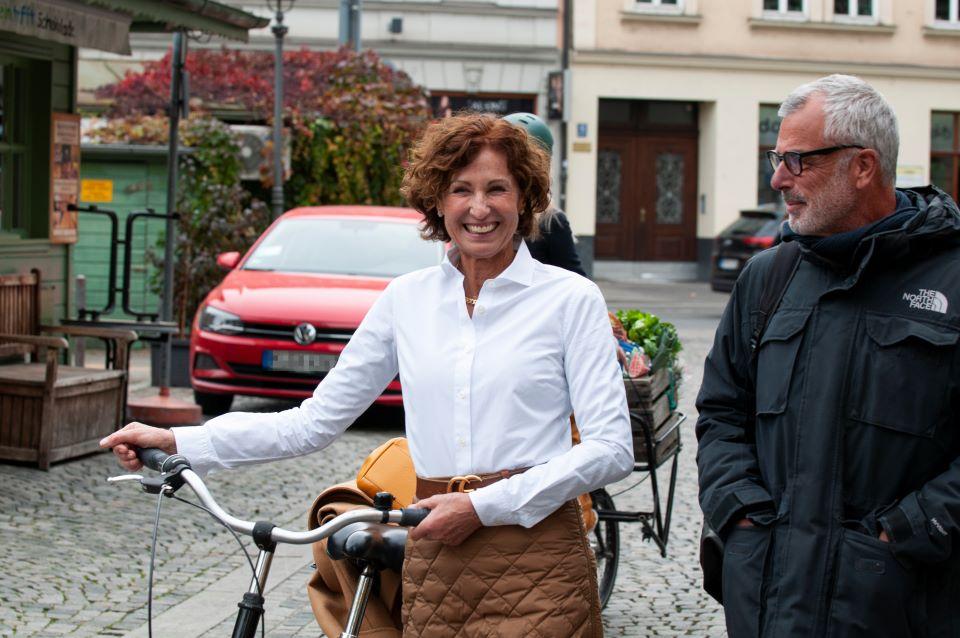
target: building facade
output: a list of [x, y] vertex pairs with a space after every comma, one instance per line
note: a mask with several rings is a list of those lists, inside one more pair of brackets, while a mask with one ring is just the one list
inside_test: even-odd
[[131, 31], [182, 29], [244, 39], [249, 29], [265, 24], [256, 17], [216, 2], [124, 0], [0, 0], [0, 274], [25, 274], [37, 269], [42, 280], [41, 299], [42, 322], [55, 323], [72, 315], [72, 254], [81, 231], [74, 207], [81, 199], [80, 121], [77, 98], [79, 50], [103, 50], [118, 58], [130, 53], [129, 35]]
[[[557, 0], [369, 0], [362, 3], [361, 47], [374, 50], [384, 59], [410, 75], [412, 79], [430, 92], [431, 103], [437, 117], [464, 109], [488, 111], [501, 114], [519, 111], [535, 112], [548, 120], [547, 90], [549, 73], [560, 71], [560, 37]], [[339, 29], [338, 0], [297, 0], [284, 19], [289, 31], [284, 41], [287, 50], [304, 47], [325, 50], [337, 48]], [[92, 89], [120, 78], [127, 69], [138, 67], [142, 60], [160, 58], [169, 47], [169, 40], [145, 34], [132, 37], [133, 57], [127, 58], [96, 51], [84, 51], [80, 59], [81, 101], [92, 98]], [[272, 51], [276, 43], [269, 27], [251, 31], [249, 43], [238, 46]], [[232, 1], [231, 5], [268, 19], [274, 16], [263, 3]], [[218, 41], [190, 43], [193, 48], [223, 45]], [[559, 118], [551, 123], [555, 133], [559, 133]]]
[[738, 210], [778, 199], [768, 185], [771, 172], [763, 153], [776, 144], [778, 103], [796, 86], [833, 72], [860, 75], [884, 94], [898, 114], [901, 140], [898, 185], [936, 183], [958, 197], [960, 189], [960, 19], [957, 0], [576, 0], [573, 16], [572, 102], [568, 125], [569, 146], [568, 213], [584, 252], [592, 250], [597, 262], [634, 263], [665, 261], [696, 265], [699, 276], [706, 277], [713, 237], [738, 216]]

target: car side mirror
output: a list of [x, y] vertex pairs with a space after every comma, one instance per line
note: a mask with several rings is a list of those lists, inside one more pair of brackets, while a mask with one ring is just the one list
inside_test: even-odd
[[228, 252], [219, 254], [216, 259], [218, 266], [225, 270], [233, 270], [239, 262], [241, 256], [239, 252], [235, 251]]

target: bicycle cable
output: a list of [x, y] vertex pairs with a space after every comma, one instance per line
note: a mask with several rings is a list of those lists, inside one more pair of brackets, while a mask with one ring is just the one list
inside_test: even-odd
[[[242, 550], [253, 575], [253, 581], [256, 585], [257, 593], [263, 595], [259, 581], [256, 575], [256, 569], [249, 553], [236, 532], [213, 514], [211, 510], [204, 506], [185, 499], [174, 494], [172, 498], [203, 511], [210, 515], [216, 521], [223, 526], [226, 530], [230, 532]], [[261, 637], [265, 638], [265, 610], [261, 615]]]
[[[148, 574], [148, 638], [152, 638], [152, 592], [157, 541], [163, 498], [165, 496], [166, 486], [158, 493], [157, 507], [155, 517]], [[256, 569], [249, 553], [236, 532], [216, 517], [211, 510], [201, 505], [182, 498], [172, 493], [172, 498], [204, 511], [231, 533], [241, 549], [251, 570], [258, 594], [263, 595], [259, 581], [256, 576]], [[261, 616], [261, 637], [265, 638], [265, 611]]]
[[158, 494], [157, 507], [155, 517], [148, 574], [148, 638], [152, 638], [152, 591], [156, 550], [160, 517], [164, 493], [162, 488]]
[[648, 479], [648, 476], [644, 476], [637, 481], [637, 482], [630, 486], [619, 491], [614, 494], [610, 494], [610, 499], [621, 495], [628, 491], [632, 490]]

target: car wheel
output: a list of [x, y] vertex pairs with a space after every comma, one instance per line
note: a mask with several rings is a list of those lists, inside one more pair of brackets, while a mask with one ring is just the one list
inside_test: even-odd
[[214, 416], [224, 414], [230, 410], [234, 396], [231, 394], [217, 394], [194, 391], [194, 397], [195, 403], [199, 405], [203, 414]]

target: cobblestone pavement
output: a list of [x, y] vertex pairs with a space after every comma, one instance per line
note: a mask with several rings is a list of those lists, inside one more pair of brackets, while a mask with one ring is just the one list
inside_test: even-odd
[[[141, 493], [134, 484], [108, 485], [103, 478], [121, 472], [110, 456], [103, 454], [55, 465], [48, 473], [17, 465], [0, 465], [0, 571], [0, 636], [119, 636], [146, 623], [146, 576], [156, 499]], [[681, 409], [691, 417], [684, 426], [676, 499], [667, 558], [661, 558], [652, 543], [642, 541], [638, 524], [621, 524], [621, 562], [613, 596], [603, 616], [608, 636], [724, 636], [721, 609], [701, 591], [697, 554], [700, 515], [697, 507], [693, 400], [702, 374], [702, 363], [725, 298], [712, 293], [703, 284], [601, 284], [611, 308], [640, 307], [676, 323], [685, 347]], [[305, 527], [305, 511], [321, 488], [353, 476], [362, 458], [383, 440], [399, 433], [398, 419], [389, 413], [379, 413], [350, 430], [331, 448], [305, 458], [218, 474], [209, 479], [210, 488], [223, 507], [247, 519], [267, 519], [294, 529]], [[157, 552], [153, 610], [154, 617], [212, 586], [246, 563], [234, 540], [203, 512], [165, 498]], [[268, 597], [267, 636], [317, 636], [319, 632], [305, 595], [304, 584], [312, 570], [306, 564], [274, 589]], [[608, 488], [620, 510], [648, 509], [651, 492], [646, 482], [618, 495], [641, 478], [639, 474]], [[244, 398], [233, 409], [274, 410], [285, 405]], [[234, 620], [229, 617], [203, 636], [228, 636]], [[667, 466], [659, 470], [665, 484]]]

